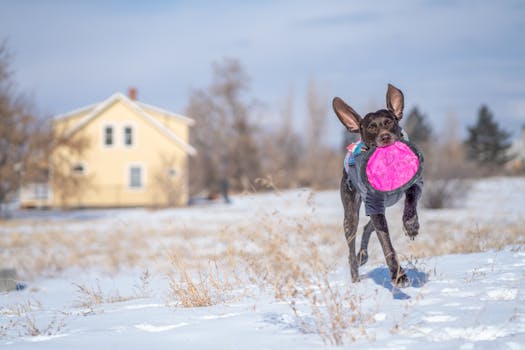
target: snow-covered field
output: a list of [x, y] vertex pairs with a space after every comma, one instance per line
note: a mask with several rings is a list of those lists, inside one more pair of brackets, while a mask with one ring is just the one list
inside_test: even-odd
[[350, 283], [342, 224], [342, 208], [337, 191], [314, 192], [305, 190], [235, 196], [231, 205], [219, 203], [185, 208], [153, 211], [145, 209], [66, 212], [19, 213], [16, 219], [0, 224], [0, 260], [5, 267], [15, 266], [27, 288], [22, 291], [0, 294], [0, 347], [8, 349], [137, 349], [148, 348], [301, 349], [335, 345], [351, 348], [418, 349], [525, 349], [525, 178], [491, 178], [474, 182], [463, 203], [456, 208], [439, 210], [420, 210], [421, 233], [414, 243], [403, 236], [401, 229], [401, 206], [389, 208], [388, 217], [394, 246], [413, 283], [409, 288], [397, 289], [391, 285], [380, 247], [375, 236], [371, 241], [369, 262], [359, 270], [363, 280], [357, 284]]

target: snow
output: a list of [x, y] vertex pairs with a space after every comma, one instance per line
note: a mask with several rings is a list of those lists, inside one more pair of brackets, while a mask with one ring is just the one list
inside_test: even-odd
[[[471, 344], [477, 348], [522, 348], [525, 344], [525, 301], [523, 269], [517, 269], [512, 265], [525, 260], [516, 246], [497, 252], [493, 251], [473, 254], [443, 256], [427, 259], [424, 263], [435, 267], [433, 272], [427, 274], [427, 281], [402, 290], [395, 289], [387, 280], [387, 269], [383, 266], [371, 266], [362, 272], [363, 280], [355, 289], [364, 300], [372, 298], [373, 321], [366, 326], [368, 337], [347, 345], [352, 348], [453, 348], [463, 347]], [[234, 348], [316, 348], [324, 344], [317, 334], [305, 332], [287, 304], [273, 300], [264, 293], [234, 303], [197, 308], [180, 308], [168, 306], [161, 295], [122, 302], [98, 305], [95, 312], [85, 315], [74, 304], [75, 289], [68, 280], [59, 278], [38, 281], [39, 292], [27, 291], [3, 295], [2, 306], [30, 298], [41, 300], [45, 304], [39, 312], [39, 318], [65, 317], [65, 328], [58, 334], [33, 337], [8, 337], [2, 340], [3, 347], [13, 349], [28, 349], [37, 348], [62, 349], [125, 348], [130, 349], [175, 347], [179, 349]], [[125, 289], [130, 280], [125, 276], [99, 277], [102, 289], [117, 285]], [[332, 276], [333, 281], [347, 282], [348, 269], [341, 267]], [[483, 278], [471, 279], [470, 272], [480, 268], [491, 269]], [[410, 277], [414, 281], [420, 272], [409, 270]], [[162, 291], [163, 281], [159, 280], [154, 284]], [[502, 275], [514, 278], [501, 280]], [[494, 259], [494, 263], [488, 263], [487, 259]]]
[[[473, 253], [449, 254], [433, 256], [421, 252], [421, 256], [402, 260], [412, 285], [402, 289], [392, 286], [381, 251], [371, 247], [370, 261], [360, 269], [361, 283], [351, 285], [346, 257], [333, 252], [346, 249], [341, 228], [342, 210], [337, 191], [314, 192], [303, 190], [235, 196], [232, 206], [220, 203], [186, 208], [152, 211], [140, 209], [70, 212], [44, 212], [36, 219], [28, 213], [20, 213], [15, 221], [0, 224], [0, 236], [9, 234], [14, 228], [23, 235], [35, 234], [44, 228], [67, 228], [71, 235], [81, 233], [87, 228], [105, 234], [116, 228], [140, 227], [150, 232], [198, 225], [201, 229], [236, 231], [254, 224], [276, 226], [276, 221], [304, 225], [324, 225], [333, 230], [335, 247], [325, 247], [328, 254], [332, 254], [334, 263], [326, 275], [332, 292], [348, 295], [349, 304], [343, 303], [343, 313], [350, 317], [342, 336], [343, 348], [362, 349], [525, 349], [525, 246], [522, 242], [525, 232], [516, 231], [522, 241], [499, 248], [480, 249]], [[0, 347], [7, 349], [211, 349], [310, 349], [331, 346], [331, 342], [322, 336], [324, 324], [319, 324], [320, 317], [327, 316], [329, 304], [324, 305], [318, 300], [318, 313], [307, 297], [277, 298], [272, 290], [246, 279], [244, 286], [235, 286], [224, 295], [224, 301], [205, 307], [182, 307], [169, 296], [169, 279], [162, 269], [152, 270], [147, 293], [136, 293], [142, 265], [121, 268], [112, 273], [93, 267], [74, 267], [56, 274], [25, 281], [28, 286], [25, 290], [0, 294]], [[449, 240], [461, 240], [467, 230], [478, 227], [479, 231], [492, 230], [487, 235], [496, 236], [509, 227], [520, 231], [525, 219], [525, 178], [491, 178], [474, 182], [467, 198], [459, 208], [421, 211], [422, 232], [414, 244], [400, 233], [400, 207], [392, 208], [388, 216], [395, 248], [401, 256], [436, 244], [438, 235]], [[193, 249], [220, 251], [215, 245], [221, 243], [211, 237], [185, 237]], [[83, 304], [79, 286], [102, 291], [105, 300], [88, 306]], [[32, 323], [42, 334], [31, 336], [27, 331]], [[321, 287], [312, 288], [321, 297]], [[305, 293], [304, 287], [298, 287], [298, 293]], [[246, 244], [245, 249], [257, 249]]]

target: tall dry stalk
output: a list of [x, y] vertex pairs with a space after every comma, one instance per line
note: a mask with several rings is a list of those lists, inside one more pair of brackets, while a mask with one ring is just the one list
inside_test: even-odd
[[199, 267], [194, 271], [190, 271], [182, 259], [180, 259], [175, 256], [171, 256], [172, 271], [168, 274], [169, 286], [169, 299], [177, 305], [185, 307], [198, 307], [209, 306], [228, 301], [233, 297], [232, 292], [235, 286], [226, 270], [219, 267], [216, 261], [208, 261], [207, 268], [205, 271]]

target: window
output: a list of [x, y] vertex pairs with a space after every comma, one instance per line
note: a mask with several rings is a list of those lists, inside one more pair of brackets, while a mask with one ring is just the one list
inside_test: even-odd
[[133, 145], [133, 128], [130, 126], [125, 126], [124, 129], [124, 145], [129, 147]]
[[49, 198], [49, 188], [48, 184], [37, 183], [36, 185], [35, 183], [35, 189], [34, 198], [37, 199], [42, 199], [44, 200]]
[[85, 173], [85, 168], [84, 164], [80, 163], [76, 163], [71, 167], [71, 171], [73, 175], [84, 175]]
[[143, 174], [142, 167], [138, 166], [130, 166], [129, 171], [129, 187], [133, 189], [139, 189], [143, 188]]
[[109, 147], [113, 146], [114, 142], [113, 137], [113, 127], [111, 126], [108, 126], [104, 127], [104, 145], [108, 147]]

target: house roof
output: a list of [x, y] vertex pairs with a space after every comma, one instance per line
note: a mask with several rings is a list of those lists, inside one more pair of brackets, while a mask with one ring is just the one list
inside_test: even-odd
[[65, 137], [69, 138], [108, 108], [114, 103], [120, 101], [129, 107], [139, 115], [147, 122], [166, 136], [190, 155], [194, 155], [197, 153], [196, 149], [187, 143], [155, 119], [147, 110], [152, 110], [177, 119], [189, 126], [194, 125], [194, 120], [190, 118], [164, 110], [160, 108], [135, 101], [130, 99], [122, 93], [115, 93], [107, 99], [101, 102], [77, 109], [67, 113], [54, 117], [54, 121], [58, 121], [66, 119], [82, 113], [87, 113], [72, 129], [68, 131]]

